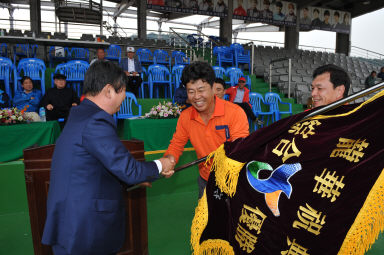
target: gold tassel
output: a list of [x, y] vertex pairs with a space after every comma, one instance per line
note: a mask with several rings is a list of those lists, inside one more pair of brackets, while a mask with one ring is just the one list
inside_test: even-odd
[[208, 222], [208, 207], [206, 193], [204, 190], [204, 193], [201, 199], [199, 200], [198, 205], [195, 210], [195, 214], [192, 222], [191, 231], [191, 237], [192, 255], [194, 254], [197, 255], [201, 253], [199, 253], [200, 243], [200, 239], [203, 232]]
[[221, 145], [217, 150], [207, 156], [207, 163], [213, 156], [213, 160], [211, 168], [211, 172], [214, 171], [215, 175], [216, 184], [220, 189], [221, 191], [225, 193], [231, 197], [236, 193], [236, 190], [238, 179], [239, 174], [245, 163], [242, 163], [229, 158], [225, 154], [224, 145]]
[[200, 251], [199, 255], [233, 255], [235, 254], [232, 246], [227, 241], [219, 239], [210, 239], [205, 241], [201, 244]]
[[384, 168], [367, 197], [354, 222], [348, 232], [338, 253], [340, 255], [362, 255], [371, 248], [372, 244], [377, 240], [378, 236], [384, 229], [384, 213], [383, 209], [384, 187]]

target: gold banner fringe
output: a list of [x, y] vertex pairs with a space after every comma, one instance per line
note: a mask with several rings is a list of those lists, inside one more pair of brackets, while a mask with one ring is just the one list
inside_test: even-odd
[[218, 149], [207, 156], [207, 163], [213, 156], [213, 160], [211, 168], [211, 172], [214, 171], [215, 175], [216, 184], [220, 189], [221, 191], [225, 193], [231, 197], [236, 193], [236, 190], [238, 179], [239, 174], [245, 163], [242, 163], [229, 158], [225, 155], [224, 145], [221, 145]]
[[210, 239], [205, 241], [201, 244], [200, 251], [199, 255], [233, 255], [235, 254], [233, 248], [229, 243], [229, 242], [224, 240], [218, 239]]
[[206, 193], [204, 190], [204, 193], [201, 199], [199, 200], [198, 205], [195, 210], [195, 214], [192, 222], [191, 231], [191, 237], [192, 255], [199, 255], [200, 247], [200, 239], [203, 232], [208, 222], [208, 207]]
[[378, 236], [384, 229], [384, 210], [383, 206], [384, 192], [384, 168], [367, 197], [354, 222], [350, 228], [338, 253], [340, 255], [362, 255], [371, 248], [372, 244], [377, 240]]

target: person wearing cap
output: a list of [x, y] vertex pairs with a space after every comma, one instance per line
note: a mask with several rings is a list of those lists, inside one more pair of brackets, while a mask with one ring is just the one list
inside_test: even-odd
[[40, 106], [44, 107], [46, 110], [46, 120], [57, 120], [61, 118], [67, 119], [71, 107], [76, 106], [81, 102], [75, 92], [70, 88], [66, 88], [66, 76], [60, 73], [56, 73], [53, 78], [54, 78], [54, 87], [47, 90], [45, 95], [43, 97], [40, 102]]
[[234, 103], [240, 106], [245, 112], [248, 118], [255, 122], [256, 118], [256, 117], [252, 110], [251, 105], [249, 102], [249, 89], [245, 87], [246, 83], [246, 81], [245, 77], [240, 77], [238, 81], [238, 85], [237, 86], [233, 86], [227, 89], [226, 90], [225, 94], [229, 95], [229, 101]]
[[138, 92], [141, 85], [142, 81], [140, 74], [142, 70], [141, 64], [139, 60], [135, 58], [135, 51], [134, 47], [127, 47], [127, 54], [128, 58], [122, 60], [121, 62], [121, 66], [127, 76], [127, 91], [134, 93], [137, 98], [138, 96]]

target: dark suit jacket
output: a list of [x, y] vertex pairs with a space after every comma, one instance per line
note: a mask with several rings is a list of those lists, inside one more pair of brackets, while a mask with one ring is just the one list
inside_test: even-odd
[[[136, 58], [134, 58], [134, 62], [135, 70], [136, 72], [141, 73], [142, 71], [142, 69], [140, 61]], [[124, 71], [128, 71], [128, 58], [123, 58], [121, 61], [121, 67]]]
[[42, 240], [42, 244], [53, 245], [59, 245], [65, 248], [67, 253], [73, 255], [103, 255], [117, 252], [122, 246], [124, 239], [124, 209], [121, 181], [130, 184], [136, 184], [145, 181], [153, 181], [160, 176], [155, 162], [139, 162], [135, 160], [120, 141], [116, 132], [116, 125], [113, 117], [86, 98], [78, 107], [72, 107], [67, 123], [56, 144], [52, 160], [50, 183], [47, 206], [47, 216]]

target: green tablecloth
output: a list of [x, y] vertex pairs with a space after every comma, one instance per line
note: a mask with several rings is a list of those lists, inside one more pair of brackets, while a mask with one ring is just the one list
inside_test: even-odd
[[[144, 142], [145, 151], [150, 151], [163, 150], [167, 149], [169, 143], [172, 138], [174, 132], [175, 132], [178, 119], [125, 119], [123, 128], [120, 131], [120, 137], [125, 140], [136, 139], [143, 140]], [[185, 147], [192, 147], [189, 142]]]
[[0, 142], [0, 162], [5, 162], [22, 158], [24, 149], [31, 146], [35, 144], [41, 146], [55, 143], [60, 133], [60, 127], [57, 121], [49, 121], [47, 122], [36, 122], [28, 124], [4, 125], [0, 127], [0, 133], [1, 137]]

